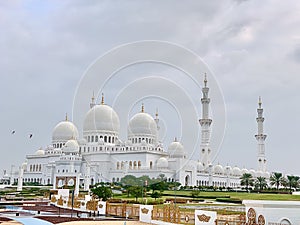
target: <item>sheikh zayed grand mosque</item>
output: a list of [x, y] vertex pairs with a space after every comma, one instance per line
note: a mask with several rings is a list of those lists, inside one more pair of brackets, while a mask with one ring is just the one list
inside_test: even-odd
[[127, 130], [127, 140], [119, 140], [120, 123], [118, 115], [110, 105], [105, 104], [103, 94], [100, 104], [96, 103], [93, 97], [88, 111], [83, 122], [83, 129], [80, 136], [75, 124], [68, 120], [67, 115], [64, 121], [59, 122], [53, 129], [52, 138], [52, 143], [44, 149], [39, 149], [32, 154], [28, 155], [17, 173], [12, 174], [11, 182], [18, 181], [18, 189], [21, 190], [24, 182], [34, 182], [44, 185], [53, 185], [53, 189], [69, 186], [75, 186], [75, 194], [79, 192], [79, 186], [89, 191], [89, 186], [99, 182], [119, 182], [125, 175], [141, 176], [146, 175], [152, 178], [157, 178], [160, 174], [164, 174], [168, 181], [178, 181], [182, 185], [193, 186], [197, 185], [236, 188], [240, 187], [240, 177], [245, 173], [250, 173], [254, 177], [262, 176], [268, 179], [270, 175], [266, 168], [265, 146], [264, 142], [266, 138], [263, 129], [264, 120], [261, 99], [259, 99], [256, 119], [258, 128], [258, 132], [255, 136], [258, 145], [257, 160], [258, 165], [257, 170], [219, 165], [213, 165], [211, 160], [213, 151], [210, 146], [211, 127], [212, 121], [209, 115], [209, 106], [210, 102], [207, 78], [205, 77], [202, 92], [202, 115], [199, 121], [201, 128], [201, 143], [198, 154], [200, 160], [191, 160], [187, 154], [184, 146], [176, 138], [165, 150], [158, 137], [159, 122], [158, 113], [154, 117], [147, 113], [142, 105], [141, 110], [130, 119]]

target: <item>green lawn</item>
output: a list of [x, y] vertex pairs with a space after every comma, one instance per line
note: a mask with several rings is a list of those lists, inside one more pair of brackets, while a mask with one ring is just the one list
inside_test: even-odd
[[[211, 199], [216, 199], [214, 198], [219, 197], [221, 198], [225, 196], [230, 196], [230, 198], [237, 198], [243, 200], [281, 200], [290, 201], [288, 200], [295, 201], [300, 201], [300, 195], [282, 194], [276, 194], [256, 193], [235, 192], [219, 192], [215, 191], [217, 192], [200, 192], [198, 197], [200, 198]], [[190, 198], [191, 198], [191, 191], [176, 191], [176, 195], [184, 195]], [[165, 191], [164, 194], [168, 194], [175, 195], [173, 191]]]

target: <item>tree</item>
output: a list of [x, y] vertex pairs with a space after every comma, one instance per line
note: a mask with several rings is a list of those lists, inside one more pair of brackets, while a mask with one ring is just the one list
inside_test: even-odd
[[299, 183], [300, 177], [291, 175], [288, 175], [287, 178], [286, 183], [289, 188], [290, 192], [291, 193], [292, 193], [292, 189], [295, 188], [296, 190], [299, 186]]
[[98, 198], [103, 200], [104, 201], [105, 201], [110, 198], [111, 198], [112, 194], [112, 191], [110, 187], [103, 184], [96, 184], [91, 190], [91, 191], [94, 195], [98, 196]]
[[266, 179], [267, 178], [263, 177], [259, 176], [261, 177], [257, 177], [255, 181], [255, 187], [261, 191], [267, 187], [267, 184]]
[[277, 190], [279, 190], [279, 186], [282, 185], [286, 184], [285, 183], [285, 179], [282, 174], [283, 173], [277, 172], [273, 172], [270, 178], [270, 183], [273, 187], [275, 185]]
[[241, 179], [240, 183], [242, 186], [246, 186], [246, 191], [248, 191], [249, 186], [253, 186], [253, 182], [254, 182], [252, 175], [248, 173], [244, 173], [240, 179]]
[[159, 191], [161, 193], [165, 190], [169, 189], [168, 188], [168, 186], [167, 182], [163, 181], [158, 181], [160, 182], [150, 184], [150, 189], [152, 189], [152, 193], [156, 192], [154, 191]]
[[142, 197], [143, 195], [143, 187], [139, 186], [131, 186], [131, 188], [130, 186], [128, 190], [130, 194], [130, 195], [134, 196], [136, 201], [137, 201], [138, 197]]
[[161, 197], [161, 193], [157, 191], [154, 191], [151, 195], [152, 198], [155, 198], [155, 202], [156, 200], [156, 199]]

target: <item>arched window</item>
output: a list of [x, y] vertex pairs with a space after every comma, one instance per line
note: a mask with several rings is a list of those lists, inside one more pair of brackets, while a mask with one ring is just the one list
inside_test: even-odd
[[124, 169], [124, 162], [122, 160], [121, 165], [121, 169]]
[[132, 169], [132, 161], [130, 161], [129, 164], [129, 169]]
[[32, 172], [32, 165], [30, 165], [30, 172]]
[[150, 161], [150, 168], [151, 170], [153, 166], [153, 162], [151, 161]]
[[33, 173], [35, 170], [35, 165], [33, 165]]
[[106, 144], [107, 140], [107, 136], [104, 136], [104, 141]]
[[142, 168], [141, 167], [141, 161], [138, 161], [138, 169]]
[[39, 171], [41, 171], [41, 163], [39, 166]]
[[94, 136], [91, 136], [91, 142], [94, 142]]
[[117, 170], [121, 169], [120, 168], [119, 169], [120, 165], [118, 161], [117, 164]]
[[141, 138], [139, 138], [139, 143], [141, 143]]

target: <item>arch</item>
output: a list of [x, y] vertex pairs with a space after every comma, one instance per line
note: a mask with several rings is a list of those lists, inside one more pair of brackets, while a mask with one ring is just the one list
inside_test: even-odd
[[129, 169], [132, 169], [132, 161], [130, 161], [129, 164]]
[[94, 142], [94, 136], [91, 136], [91, 142]]
[[117, 170], [121, 169], [120, 168], [120, 165], [118, 161], [117, 163]]
[[108, 143], [111, 143], [111, 136], [109, 136], [108, 139]]
[[190, 176], [188, 175], [186, 175], [185, 180], [185, 186], [189, 186], [190, 184]]
[[32, 165], [30, 165], [30, 172], [32, 172]]
[[91, 178], [91, 185], [94, 185], [94, 180], [95, 179]]
[[153, 167], [153, 163], [154, 162], [150, 161], [150, 169], [154, 168]]
[[98, 142], [98, 136], [96, 134], [95, 138], [95, 142]]
[[141, 161], [138, 161], [138, 169], [141, 169]]
[[107, 136], [104, 136], [104, 142], [107, 143]]

